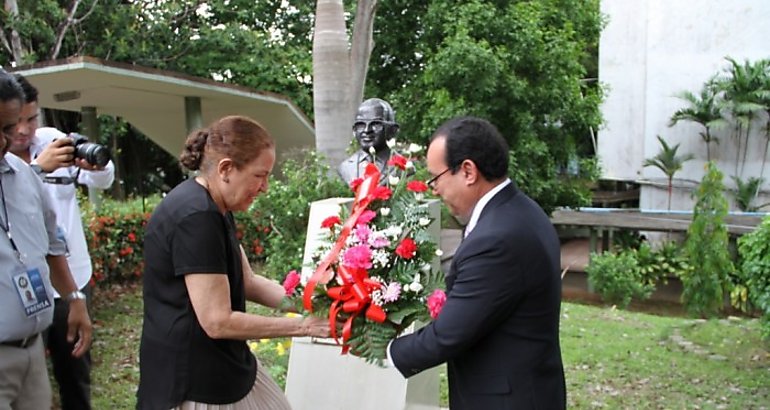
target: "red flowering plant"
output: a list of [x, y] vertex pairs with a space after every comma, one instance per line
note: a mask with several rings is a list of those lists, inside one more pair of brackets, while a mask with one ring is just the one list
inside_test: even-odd
[[434, 268], [434, 262], [441, 254], [434, 237], [430, 235], [429, 228], [434, 221], [429, 212], [426, 195], [429, 186], [415, 178], [415, 155], [423, 148], [413, 144], [406, 150], [407, 155], [393, 154], [388, 162], [389, 169], [384, 177], [375, 165], [369, 164], [364, 177], [354, 180], [349, 184], [356, 196], [352, 208], [343, 207], [338, 215], [332, 215], [322, 221], [320, 243], [313, 254], [311, 269], [306, 269], [304, 275], [293, 271], [288, 274], [284, 283], [287, 299], [296, 308], [329, 318], [333, 337], [341, 346], [343, 354], [350, 352], [372, 363], [382, 364], [387, 343], [415, 322], [428, 322], [440, 308], [438, 300], [428, 299], [443, 283], [443, 277], [439, 270]]

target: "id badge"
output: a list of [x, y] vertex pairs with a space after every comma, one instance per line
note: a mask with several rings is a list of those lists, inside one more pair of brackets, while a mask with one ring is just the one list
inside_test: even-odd
[[48, 309], [52, 306], [49, 296], [46, 290], [44, 281], [40, 272], [37, 268], [33, 268], [16, 273], [13, 277], [13, 284], [18, 293], [25, 312], [28, 317], [34, 316]]

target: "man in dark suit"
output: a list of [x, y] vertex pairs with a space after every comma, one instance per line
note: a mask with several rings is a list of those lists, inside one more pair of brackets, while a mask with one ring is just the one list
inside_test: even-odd
[[549, 218], [537, 204], [514, 186], [508, 178], [508, 146], [496, 128], [487, 121], [472, 117], [461, 117], [446, 122], [433, 135], [427, 154], [427, 167], [433, 178], [427, 183], [460, 221], [465, 224], [464, 239], [456, 251], [446, 280], [447, 300], [437, 319], [416, 332], [393, 340], [388, 348], [389, 359], [406, 378], [447, 361], [449, 384], [449, 402], [452, 410], [531, 409], [563, 409], [566, 405], [566, 390], [559, 341], [559, 322], [561, 293], [559, 240]]

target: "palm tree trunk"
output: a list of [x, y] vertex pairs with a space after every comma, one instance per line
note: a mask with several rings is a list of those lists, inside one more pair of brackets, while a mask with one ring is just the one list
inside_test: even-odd
[[752, 117], [753, 116], [749, 115], [748, 124], [746, 128], [745, 140], [743, 148], [743, 152], [741, 164], [741, 178], [743, 175], [744, 171], [746, 162], [748, 147], [751, 128], [751, 123]]
[[706, 132], [707, 140], [706, 138], [707, 156], [707, 162], [711, 162], [710, 149], [711, 137], [709, 127], [706, 127]]
[[354, 24], [352, 40], [348, 38], [342, 0], [317, 0], [316, 9], [315, 32], [313, 42], [313, 71], [314, 109], [316, 136], [316, 149], [326, 156], [333, 170], [346, 157], [345, 151], [353, 137], [351, 129], [357, 106], [362, 100], [366, 75], [373, 45], [372, 40], [373, 23], [377, 0], [359, 0]]
[[313, 96], [316, 139], [316, 149], [326, 157], [334, 169], [345, 157], [345, 150], [352, 136], [351, 125], [352, 108], [350, 81], [351, 68], [347, 34], [342, 0], [318, 0], [316, 4], [316, 14], [313, 44]]
[[670, 213], [671, 209], [671, 205], [673, 188], [673, 177], [669, 177], [668, 180], [668, 210]]
[[[764, 172], [766, 164], [768, 153], [768, 149], [770, 146], [770, 116], [768, 122], [766, 126], [766, 136], [764, 153], [762, 163], [759, 175], [760, 180], [757, 186], [754, 197], [757, 198], [760, 191], [764, 180]], [[770, 111], [768, 114], [770, 115]]]

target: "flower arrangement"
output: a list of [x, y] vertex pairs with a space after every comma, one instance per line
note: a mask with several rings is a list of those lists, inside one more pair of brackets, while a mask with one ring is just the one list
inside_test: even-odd
[[416, 321], [426, 321], [436, 317], [443, 303], [443, 275], [433, 267], [433, 261], [442, 253], [427, 230], [433, 221], [429, 213], [425, 194], [429, 187], [423, 182], [411, 178], [415, 173], [413, 157], [422, 148], [412, 144], [405, 155], [393, 154], [388, 162], [390, 169], [384, 177], [373, 163], [367, 167], [364, 177], [351, 181], [350, 186], [356, 197], [351, 209], [343, 208], [338, 215], [329, 216], [321, 224], [322, 240], [313, 255], [313, 268], [305, 275], [293, 271], [288, 273], [284, 282], [287, 298], [296, 308], [329, 318], [333, 337], [341, 346], [342, 354], [350, 353], [382, 366], [387, 343]]

